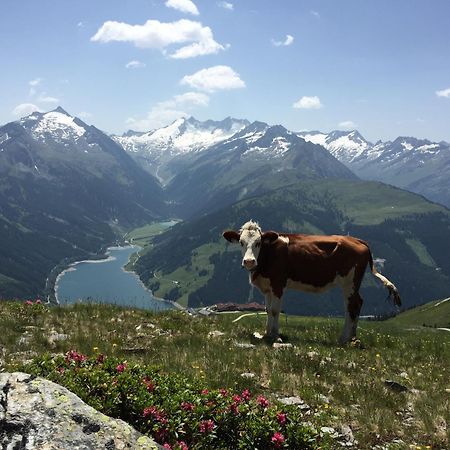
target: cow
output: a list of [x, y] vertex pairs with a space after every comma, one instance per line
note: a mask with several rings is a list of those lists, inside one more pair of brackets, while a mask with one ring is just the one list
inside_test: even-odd
[[279, 318], [283, 293], [287, 288], [307, 292], [320, 293], [338, 285], [343, 291], [345, 309], [345, 319], [344, 328], [339, 340], [342, 345], [356, 339], [357, 324], [363, 301], [359, 292], [367, 266], [369, 266], [373, 275], [383, 283], [395, 305], [400, 306], [401, 300], [396, 286], [376, 270], [369, 245], [365, 241], [351, 236], [331, 235], [285, 234], [272, 231], [262, 232], [259, 224], [251, 220], [243, 225], [239, 231], [229, 230], [223, 232], [223, 237], [231, 243], [240, 243], [242, 250], [242, 265], [249, 273], [249, 281], [261, 291], [265, 297], [267, 315], [266, 336], [275, 339], [279, 339]]

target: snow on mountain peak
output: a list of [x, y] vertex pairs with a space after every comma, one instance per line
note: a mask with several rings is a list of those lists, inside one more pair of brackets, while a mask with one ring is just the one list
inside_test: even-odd
[[228, 118], [220, 122], [210, 120], [203, 122], [197, 120], [193, 117], [189, 118], [181, 118], [176, 120], [168, 126], [139, 135], [124, 135], [120, 137], [115, 136], [114, 139], [122, 145], [127, 151], [134, 152], [141, 152], [154, 154], [159, 153], [165, 153], [174, 156], [178, 154], [182, 154], [200, 151], [228, 138], [243, 129], [249, 122], [243, 120]]
[[58, 142], [70, 140], [76, 140], [85, 134], [86, 130], [83, 126], [80, 125], [82, 122], [71, 116], [63, 108], [59, 107], [54, 110], [44, 113], [35, 112], [19, 120], [20, 124], [29, 129], [34, 138], [42, 141], [48, 138], [50, 138]]

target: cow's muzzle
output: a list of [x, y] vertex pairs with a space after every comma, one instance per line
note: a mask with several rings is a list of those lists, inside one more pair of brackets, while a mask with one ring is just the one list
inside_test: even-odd
[[253, 259], [244, 259], [242, 262], [242, 267], [250, 271], [255, 269], [257, 265], [257, 264], [256, 260], [252, 258]]

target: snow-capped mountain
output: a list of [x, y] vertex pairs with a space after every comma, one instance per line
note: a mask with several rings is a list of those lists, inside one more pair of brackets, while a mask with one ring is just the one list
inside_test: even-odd
[[305, 132], [296, 133], [301, 137], [307, 141], [323, 146], [334, 156], [342, 162], [346, 164], [351, 164], [356, 159], [373, 146], [369, 141], [365, 140], [358, 131], [354, 130], [349, 132], [343, 131], [333, 131], [327, 134], [319, 131]]
[[192, 117], [178, 119], [168, 126], [144, 133], [130, 131], [121, 136], [113, 136], [114, 140], [122, 145], [144, 168], [164, 182], [171, 178], [174, 173], [170, 166], [173, 159], [177, 160], [202, 151], [219, 142], [224, 141], [238, 132], [250, 123], [246, 120], [234, 119], [229, 117], [221, 121], [208, 120], [203, 122]]
[[433, 200], [450, 207], [450, 144], [446, 142], [434, 142], [424, 139], [419, 139], [412, 137], [399, 137], [393, 141], [379, 142], [373, 144], [366, 140], [356, 131], [334, 131], [327, 133], [314, 131], [296, 133], [307, 141], [321, 145], [362, 178], [381, 181], [421, 194]]
[[254, 122], [223, 142], [218, 143], [199, 153], [173, 178], [167, 187], [167, 195], [179, 205], [179, 213], [183, 216], [187, 216], [213, 210], [242, 199], [307, 179], [335, 178], [340, 179], [354, 179], [358, 178], [345, 165], [341, 163], [322, 147], [305, 141], [296, 134], [279, 125], [272, 126], [262, 122]]

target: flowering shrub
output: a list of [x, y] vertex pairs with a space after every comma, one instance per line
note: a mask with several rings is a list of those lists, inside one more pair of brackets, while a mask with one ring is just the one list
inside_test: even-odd
[[44, 355], [25, 368], [28, 372], [45, 377], [65, 386], [74, 392], [90, 405], [108, 415], [126, 421], [143, 433], [150, 435], [166, 449], [177, 450], [210, 449], [301, 449], [330, 448], [328, 438], [323, 438], [310, 424], [306, 424], [299, 409], [294, 406], [280, 406], [261, 395], [255, 396], [247, 389], [239, 392], [224, 388], [216, 390], [208, 389], [199, 382], [177, 374], [166, 374], [157, 369], [130, 363], [100, 354], [91, 359], [72, 349], [63, 356], [52, 357]]

